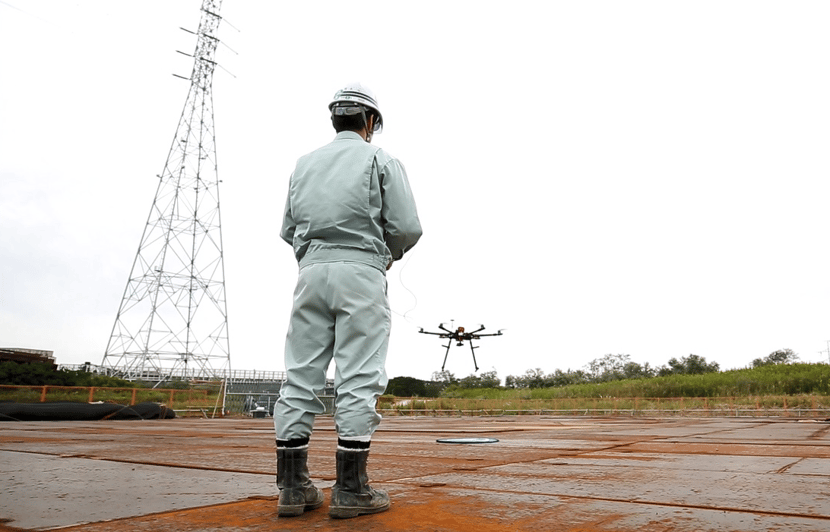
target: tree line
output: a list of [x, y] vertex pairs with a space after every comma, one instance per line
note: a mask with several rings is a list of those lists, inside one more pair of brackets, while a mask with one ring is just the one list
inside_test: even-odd
[[648, 378], [673, 375], [693, 375], [719, 372], [721, 366], [716, 362], [707, 362], [705, 358], [694, 354], [679, 359], [671, 358], [664, 366], [657, 368], [651, 367], [648, 363], [640, 364], [631, 360], [630, 355], [616, 354], [609, 354], [590, 362], [584, 369], [563, 371], [558, 369], [547, 375], [539, 368], [527, 370], [524, 375], [518, 376], [509, 375], [505, 380], [505, 388], [537, 388], [558, 387], [579, 384], [601, 383], [619, 380]]
[[30, 386], [38, 386], [49, 385], [53, 386], [108, 387], [133, 387], [133, 383], [122, 379], [78, 370], [58, 369], [43, 363], [22, 363], [11, 361], [1, 361], [0, 366], [0, 384], [7, 385]]
[[[504, 389], [534, 389], [560, 387], [582, 384], [597, 384], [632, 379], [645, 379], [678, 375], [700, 375], [720, 372], [720, 365], [716, 362], [709, 362], [703, 357], [694, 354], [678, 359], [673, 357], [663, 366], [653, 367], [647, 363], [642, 364], [632, 361], [629, 354], [608, 354], [592, 361], [582, 369], [565, 371], [558, 369], [551, 373], [546, 374], [541, 368], [529, 369], [522, 375], [509, 375], [505, 378]], [[386, 393], [402, 397], [438, 397], [445, 389], [472, 389], [501, 388], [501, 381], [496, 371], [492, 370], [459, 378], [447, 371], [433, 373], [431, 381], [424, 381], [409, 377], [397, 377], [390, 380]], [[766, 356], [752, 361], [752, 368], [782, 364], [792, 364], [798, 360], [798, 356], [790, 349], [782, 349], [773, 352]]]

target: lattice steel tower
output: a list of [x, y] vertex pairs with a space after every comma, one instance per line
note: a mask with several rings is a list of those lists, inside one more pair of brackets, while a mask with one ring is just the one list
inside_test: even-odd
[[220, 378], [230, 372], [230, 358], [214, 122], [212, 86], [221, 0], [203, 0], [189, 91], [157, 190], [105, 353], [102, 364], [126, 379], [160, 379], [168, 376], [194, 378]]

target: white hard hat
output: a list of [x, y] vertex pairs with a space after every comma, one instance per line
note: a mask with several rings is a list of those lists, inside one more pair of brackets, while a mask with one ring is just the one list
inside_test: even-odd
[[363, 111], [360, 106], [367, 107], [374, 111], [377, 116], [374, 126], [374, 132], [382, 131], [383, 123], [383, 119], [373, 91], [367, 87], [358, 82], [349, 84], [342, 89], [336, 92], [332, 101], [329, 105], [329, 109], [334, 114], [337, 108], [338, 114], [358, 114]]

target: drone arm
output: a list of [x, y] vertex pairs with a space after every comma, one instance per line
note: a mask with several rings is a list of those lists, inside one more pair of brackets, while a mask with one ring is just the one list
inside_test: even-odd
[[440, 326], [438, 327], [447, 332], [435, 332], [427, 331], [422, 327], [420, 327], [418, 332], [424, 334], [432, 335], [436, 335], [442, 338], [446, 338], [451, 337], [446, 334], [450, 332], [445, 329], [439, 325]]

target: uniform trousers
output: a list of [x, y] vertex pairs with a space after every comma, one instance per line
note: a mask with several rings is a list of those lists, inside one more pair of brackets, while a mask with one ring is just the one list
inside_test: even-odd
[[286, 380], [283, 384], [273, 413], [277, 440], [287, 440], [310, 437], [315, 415], [324, 413], [325, 407], [317, 395], [325, 386], [327, 371], [331, 362], [335, 362], [335, 422], [339, 437], [346, 440], [369, 441], [382, 418], [376, 411], [377, 398], [384, 392], [388, 382], [385, 367], [391, 324], [391, 313], [388, 301], [386, 273], [360, 262], [324, 262], [305, 265], [300, 269], [285, 347]]

